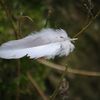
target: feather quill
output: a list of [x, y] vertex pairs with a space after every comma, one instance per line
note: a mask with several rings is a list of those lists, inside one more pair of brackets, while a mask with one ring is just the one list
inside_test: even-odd
[[48, 29], [42, 29], [41, 31], [32, 33], [28, 36], [27, 36], [24, 38], [17, 40], [13, 40], [5, 43], [0, 46], [0, 58], [9, 59], [16, 59], [21, 58], [25, 56], [32, 58], [38, 59], [36, 58], [44, 57], [49, 59], [50, 58], [54, 58], [56, 56], [62, 56], [66, 55], [66, 56], [71, 52], [74, 50], [74, 46], [71, 42], [71, 40], [68, 36], [66, 32], [62, 29], [58, 29], [54, 30], [56, 29], [46, 28]]

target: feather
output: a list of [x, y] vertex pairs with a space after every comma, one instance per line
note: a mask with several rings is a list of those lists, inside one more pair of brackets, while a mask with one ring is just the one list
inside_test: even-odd
[[62, 56], [66, 55], [66, 56], [71, 52], [74, 50], [74, 46], [71, 42], [71, 40], [68, 36], [66, 32], [62, 29], [58, 29], [54, 30], [56, 29], [46, 28], [48, 29], [42, 29], [42, 30], [38, 32], [34, 32], [24, 38], [17, 40], [13, 40], [5, 43], [0, 46], [0, 58], [9, 59], [16, 59], [21, 58], [25, 56], [29, 56], [27, 57], [38, 59], [36, 58], [44, 57], [50, 59], [48, 58], [53, 58], [58, 55], [58, 56]]

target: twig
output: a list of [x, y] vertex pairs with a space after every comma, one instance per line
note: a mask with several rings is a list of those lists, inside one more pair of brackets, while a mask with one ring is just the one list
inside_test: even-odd
[[86, 25], [84, 26], [86, 27], [84, 27], [76, 34], [75, 35], [73, 38], [75, 38], [82, 34], [93, 22], [98, 16], [100, 13], [100, 9], [95, 16], [94, 18], [93, 16], [93, 19], [89, 21], [90, 22]]
[[58, 65], [50, 62], [44, 59], [37, 59], [38, 62], [50, 67], [54, 69], [55, 69], [63, 71], [65, 70], [65, 66]]
[[91, 76], [99, 76], [100, 78], [100, 72], [88, 71], [75, 69], [69, 68], [67, 69], [69, 73], [78, 74], [78, 75]]
[[29, 72], [27, 72], [27, 76], [30, 81], [35, 88], [42, 98], [44, 100], [49, 100], [40, 88], [32, 77]]
[[[21, 62], [20, 59], [18, 59], [16, 60], [17, 64], [17, 77], [19, 78], [20, 77], [21, 69], [20, 70], [21, 66]], [[18, 23], [18, 30], [17, 28], [18, 32], [16, 30], [15, 34], [16, 32], [15, 37], [17, 39], [21, 36], [19, 36], [21, 32], [21, 25], [19, 20]], [[16, 100], [20, 100], [20, 80], [17, 85], [17, 91]]]
[[59, 88], [63, 79], [66, 74], [67, 70], [67, 68], [66, 68], [62, 75], [61, 76], [61, 77], [58, 81], [58, 83], [55, 90], [50, 99], [50, 100], [54, 100], [59, 90]]
[[[2, 6], [2, 8], [4, 8], [6, 14], [8, 18], [14, 32], [15, 38], [18, 39], [20, 37], [17, 35], [20, 34], [20, 24], [18, 24], [18, 29], [15, 27], [15, 24], [13, 18], [12, 18], [12, 14], [10, 10], [6, 4], [4, 0], [0, 0], [0, 4]], [[19, 87], [20, 86], [20, 82], [17, 82], [17, 90], [16, 91], [17, 91], [17, 94], [16, 94], [16, 100], [19, 100], [20, 99], [20, 87]], [[19, 78], [20, 77], [20, 67], [21, 65], [20, 65], [20, 60], [19, 59], [15, 61], [17, 62], [17, 78]], [[20, 23], [20, 22], [19, 22]], [[18, 30], [18, 31], [17, 31]]]
[[[64, 78], [65, 74], [69, 72], [70, 73], [82, 75], [91, 76], [100, 76], [100, 73], [98, 72], [93, 72], [81, 70], [73, 69], [64, 67], [66, 66], [61, 66], [47, 61], [42, 59], [38, 59], [38, 63], [39, 62], [52, 68], [59, 70], [64, 71], [61, 77], [55, 90], [50, 99], [50, 100], [54, 100], [58, 92], [59, 88], [60, 85], [63, 78]], [[83, 32], [89, 27], [99, 14], [100, 12], [100, 10], [93, 19], [83, 28], [82, 29], [79, 33], [78, 33], [72, 38], [75, 38], [81, 34], [83, 33], [81, 32]]]
[[0, 0], [0, 4], [2, 8], [4, 8], [6, 14], [8, 18], [13, 30], [14, 30], [15, 38], [18, 39], [17, 30], [15, 26], [15, 24], [12, 18], [12, 14], [8, 7], [6, 5], [4, 0]]
[[47, 14], [46, 22], [45, 23], [44, 27], [47, 27], [48, 25], [50, 16], [51, 16], [52, 11], [49, 7]]
[[[20, 83], [18, 79], [17, 86], [17, 91], [16, 89], [17, 93], [16, 96], [16, 100], [20, 100]], [[20, 65], [21, 67], [20, 59], [18, 59], [17, 61], [16, 59], [17, 65], [17, 78], [21, 77], [20, 76]]]
[[[100, 73], [99, 72], [89, 71], [82, 70], [74, 69], [67, 67], [67, 74], [68, 73], [77, 74], [78, 75], [91, 76], [99, 76], [100, 78]], [[66, 68], [65, 66], [55, 64], [48, 61], [44, 59], [37, 59], [38, 62], [50, 67], [57, 70], [64, 71]]]

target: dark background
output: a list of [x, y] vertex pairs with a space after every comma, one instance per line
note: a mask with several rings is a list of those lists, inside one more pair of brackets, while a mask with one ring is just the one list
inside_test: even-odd
[[[29, 34], [33, 31], [37, 31], [45, 27], [57, 28], [61, 28], [67, 31], [69, 36], [72, 37], [88, 24], [88, 22], [92, 20], [99, 10], [100, 8], [100, 0], [0, 0], [0, 44], [1, 44], [9, 40], [21, 38], [28, 35]], [[56, 86], [57, 82], [61, 75], [61, 72], [57, 71], [37, 62], [36, 60], [29, 60], [29, 59], [25, 57], [19, 60], [10, 60], [0, 59], [0, 100], [42, 100], [41, 96], [40, 96], [36, 90], [32, 85], [27, 76], [27, 71], [31, 72], [32, 77], [36, 81], [38, 85], [47, 96], [51, 96]], [[75, 49], [68, 57], [57, 58], [51, 61], [60, 65], [64, 65], [64, 67], [68, 63], [69, 67], [79, 69], [91, 71], [100, 71], [100, 20], [100, 16], [98, 16], [88, 28], [79, 36], [77, 41], [74, 43], [76, 48]], [[68, 98], [65, 100], [100, 100], [100, 77], [97, 77], [93, 76], [93, 77], [81, 75], [72, 74], [68, 73], [70, 74], [66, 75], [66, 79], [69, 83], [69, 88], [66, 94], [67, 94]], [[56, 100], [64, 100], [62, 96], [61, 97], [58, 92], [58, 99], [56, 96]], [[20, 70], [19, 68], [18, 66], [20, 66]]]

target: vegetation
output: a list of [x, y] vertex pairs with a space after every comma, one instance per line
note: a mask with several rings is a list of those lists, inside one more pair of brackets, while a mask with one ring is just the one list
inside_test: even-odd
[[0, 99], [3, 100], [100, 100], [100, 72], [99, 74], [100, 66], [100, 38], [100, 22], [99, 17], [100, 9], [99, 5], [100, 1], [98, 0], [9, 0], [0, 0], [0, 44], [10, 40], [17, 39], [24, 37], [31, 33], [32, 31], [36, 31], [46, 27], [58, 28], [62, 28], [68, 32], [69, 36], [78, 38], [78, 40], [74, 42], [76, 49], [67, 57], [63, 57], [59, 58], [57, 57], [53, 60], [48, 61], [43, 59], [36, 59], [38, 60], [31, 59], [31, 60], [26, 57], [20, 59], [14, 60], [10, 60], [0, 59]]

